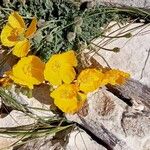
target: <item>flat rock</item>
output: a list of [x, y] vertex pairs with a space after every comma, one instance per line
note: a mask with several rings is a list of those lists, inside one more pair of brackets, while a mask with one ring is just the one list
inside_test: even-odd
[[[131, 107], [121, 99], [112, 93], [107, 91], [108, 90], [104, 88], [96, 91], [90, 94], [87, 101], [88, 105], [88, 114], [85, 116], [81, 116], [77, 115], [71, 116], [67, 115], [67, 119], [77, 122], [87, 128], [93, 133], [105, 141], [110, 145], [112, 145], [111, 149], [118, 150], [132, 150], [136, 149], [141, 150], [149, 150], [150, 131], [150, 118], [144, 114], [143, 109], [145, 107], [140, 101], [136, 101]], [[105, 31], [103, 36], [93, 40], [91, 44], [92, 48], [84, 51], [84, 53], [89, 62], [92, 62], [93, 59], [96, 60], [95, 65], [100, 64], [100, 66], [113, 68], [121, 70], [130, 73], [132, 80], [142, 85], [147, 85], [144, 87], [150, 87], [150, 48], [149, 44], [150, 42], [150, 26], [136, 23], [124, 24], [119, 24], [115, 22], [111, 22], [108, 26], [104, 27]], [[135, 92], [139, 90], [135, 90], [131, 97], [132, 101], [139, 99], [139, 98], [144, 99], [141, 95], [137, 96]], [[118, 52], [113, 52], [117, 49], [121, 50]], [[150, 98], [146, 98], [145, 101], [149, 101]], [[144, 88], [140, 88], [142, 89], [144, 94]], [[146, 112], [149, 113], [149, 108]], [[126, 91], [123, 93], [127, 95]], [[127, 81], [127, 86], [129, 83]], [[137, 105], [139, 107], [134, 107]], [[145, 94], [149, 91], [145, 92]], [[116, 143], [113, 141], [117, 141]]]
[[118, 150], [136, 150], [134, 149], [143, 150], [149, 150], [148, 145], [149, 147], [150, 133], [150, 118], [145, 116], [142, 112], [136, 110], [132, 107], [130, 107], [120, 99], [105, 89], [101, 89], [89, 94], [87, 102], [88, 104], [88, 113], [85, 117], [80, 114], [76, 115], [66, 115], [69, 120], [77, 122], [83, 126], [88, 129], [95, 135], [100, 138], [104, 141], [111, 146], [111, 149]]
[[[129, 73], [133, 79], [137, 80], [143, 84], [148, 86], [149, 88], [150, 86], [150, 43], [150, 26], [148, 25], [144, 25], [136, 23], [120, 25], [114, 22], [113, 22], [108, 26], [110, 27], [111, 25], [111, 28], [104, 34], [104, 38], [101, 37], [93, 41], [94, 45], [93, 44], [94, 50], [92, 51], [93, 50], [88, 51], [88, 54], [94, 58], [98, 63], [104, 67], [109, 67], [122, 70]], [[120, 50], [119, 52], [109, 51], [114, 49], [115, 48], [119, 48]], [[114, 37], [112, 38], [107, 38], [109, 37]], [[104, 50], [105, 49], [110, 49], [108, 50]]]
[[68, 143], [66, 147], [66, 150], [92, 150], [90, 149], [99, 150], [105, 150], [107, 149], [97, 143], [84, 131], [80, 129], [75, 131], [74, 131], [70, 134]]

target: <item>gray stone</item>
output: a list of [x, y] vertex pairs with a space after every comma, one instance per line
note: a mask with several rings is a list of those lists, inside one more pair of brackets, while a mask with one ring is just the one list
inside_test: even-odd
[[89, 150], [93, 149], [94, 150], [106, 150], [106, 148], [105, 148], [94, 141], [87, 133], [80, 129], [78, 130], [76, 130], [71, 133], [69, 139], [68, 143], [66, 147], [66, 150]]
[[[149, 24], [147, 25], [138, 24], [138, 23], [119, 25], [117, 23], [113, 22], [108, 26], [113, 26], [113, 27], [109, 29], [109, 31], [104, 34], [107, 37], [113, 37], [115, 38], [100, 38], [93, 40], [94, 45], [93, 46], [95, 49], [92, 54], [92, 50], [89, 52], [91, 56], [95, 59], [96, 59], [98, 63], [104, 67], [109, 67], [122, 70], [126, 72], [130, 73], [131, 77], [132, 78], [140, 82], [145, 85], [149, 86], [150, 88], [150, 37], [149, 39], [150, 32], [150, 28]], [[120, 52], [116, 53], [117, 52], [109, 51], [103, 49], [103, 48], [113, 50], [113, 49], [117, 47], [120, 48]], [[128, 38], [124, 36], [128, 36], [129, 34], [133, 36]], [[104, 47], [102, 48], [98, 48], [100, 47]]]

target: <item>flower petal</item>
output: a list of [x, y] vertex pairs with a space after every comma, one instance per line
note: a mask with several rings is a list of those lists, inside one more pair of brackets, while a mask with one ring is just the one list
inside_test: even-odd
[[44, 76], [43, 71], [44, 73], [45, 64], [37, 57], [33, 55], [30, 56], [21, 58], [15, 66], [13, 66], [12, 73], [9, 75], [10, 77], [15, 83], [20, 84], [26, 86], [27, 86], [31, 89], [33, 89], [33, 85], [37, 85], [41, 84], [44, 80]]
[[72, 66], [76, 67], [77, 65], [77, 60], [75, 54], [73, 50], [70, 50], [66, 52], [61, 54], [61, 60], [62, 64], [70, 64]]
[[60, 74], [60, 66], [61, 66], [59, 61], [60, 59], [60, 57], [57, 57], [60, 55], [53, 55], [50, 59], [46, 64], [44, 72], [44, 76], [47, 81], [48, 81], [53, 85], [59, 85], [63, 82], [62, 81]]
[[17, 43], [13, 49], [12, 53], [14, 54], [12, 55], [16, 55], [18, 57], [23, 57], [27, 55], [29, 51], [30, 47], [30, 42], [26, 39], [25, 39], [22, 41], [17, 42]]
[[22, 17], [22, 16], [19, 15], [18, 12], [14, 12], [16, 11], [12, 12], [8, 18], [8, 23], [9, 23], [11, 27], [16, 28], [26, 28], [25, 22], [24, 21]]
[[79, 75], [77, 79], [77, 84], [79, 85], [79, 89], [83, 92], [86, 93], [92, 92], [98, 88], [103, 86], [104, 85], [102, 81], [104, 77], [104, 75], [101, 70], [93, 69], [86, 69], [82, 71]]
[[62, 81], [65, 83], [71, 83], [74, 79], [76, 74], [74, 68], [72, 67], [77, 65], [77, 61], [75, 55], [73, 51], [69, 51], [67, 52], [66, 52], [62, 54], [56, 54], [51, 57], [47, 63], [45, 69], [44, 73], [45, 77], [45, 79], [49, 81], [51, 84], [55, 85], [59, 85], [63, 82]]
[[[24, 73], [23, 68], [22, 70], [23, 66], [23, 63], [21, 61], [17, 62], [21, 64], [18, 65], [17, 63], [15, 66], [14, 65], [11, 73], [9, 76], [14, 82], [18, 84], [25, 85], [32, 89], [33, 87], [33, 85], [31, 81], [33, 80], [29, 79], [29, 76], [26, 76]], [[31, 82], [28, 82], [29, 81]]]
[[60, 86], [52, 92], [50, 96], [53, 98], [54, 98], [54, 102], [56, 106], [64, 112], [67, 113], [74, 113], [80, 110], [83, 105], [86, 99], [86, 95], [78, 92], [78, 89], [77, 89], [75, 84], [63, 84]]
[[63, 84], [61, 85], [53, 91], [50, 95], [52, 98], [56, 99], [60, 99], [65, 98], [63, 99], [67, 98], [70, 98], [76, 96], [77, 94], [78, 89], [77, 88], [75, 84]]
[[45, 68], [44, 73], [45, 80], [49, 81], [51, 84], [57, 86], [57, 85], [61, 85], [62, 83], [62, 81], [60, 77], [59, 72], [54, 72], [54, 71], [50, 69], [46, 69]]
[[37, 29], [36, 24], [37, 26], [37, 19], [35, 18], [34, 17], [31, 23], [27, 29], [27, 31], [25, 33], [25, 37], [29, 38], [30, 37], [35, 33]]
[[78, 108], [78, 103], [76, 98], [75, 97], [71, 99], [56, 99], [54, 100], [54, 104], [61, 110], [66, 113], [72, 114], [76, 112], [81, 108], [79, 106]]
[[32, 62], [31, 60], [32, 67], [31, 74], [32, 72], [32, 77], [36, 77], [37, 82], [43, 82], [44, 78], [44, 75], [45, 63], [43, 63], [40, 59], [40, 58], [34, 56], [30, 56], [28, 57], [32, 57]]
[[103, 80], [104, 84], [109, 84], [107, 83], [114, 85], [121, 85], [125, 83], [126, 79], [127, 79], [131, 76], [130, 75], [129, 73], [126, 73], [117, 69], [112, 69], [106, 72], [105, 73], [105, 78]]
[[6, 24], [2, 30], [1, 35], [1, 39], [2, 45], [6, 46], [11, 47], [15, 45], [17, 41], [12, 41], [7, 38], [11, 35], [11, 33], [13, 30], [13, 28], [7, 24]]
[[62, 66], [61, 69], [61, 77], [64, 83], [68, 83], [69, 84], [70, 83], [75, 79], [76, 73], [73, 67], [69, 66]]

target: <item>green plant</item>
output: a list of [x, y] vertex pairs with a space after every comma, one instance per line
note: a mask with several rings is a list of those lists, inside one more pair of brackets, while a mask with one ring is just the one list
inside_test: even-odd
[[137, 18], [143, 18], [148, 22], [150, 18], [149, 12], [140, 9], [128, 8], [122, 8], [110, 7], [98, 6], [88, 9], [85, 7], [81, 7], [81, 3], [69, 0], [33, 0], [25, 1], [15, 0], [11, 3], [5, 3], [1, 6], [0, 10], [0, 14], [1, 20], [0, 18], [1, 27], [6, 21], [9, 13], [14, 10], [19, 11], [20, 14], [24, 16], [27, 20], [34, 16], [36, 16], [38, 20], [38, 30], [32, 41], [32, 53], [33, 53], [41, 57], [46, 62], [52, 54], [61, 52], [70, 49], [79, 50], [81, 45], [84, 43], [90, 43], [88, 42], [95, 38], [102, 35], [104, 31], [100, 28], [112, 21], [122, 22], [131, 20]]

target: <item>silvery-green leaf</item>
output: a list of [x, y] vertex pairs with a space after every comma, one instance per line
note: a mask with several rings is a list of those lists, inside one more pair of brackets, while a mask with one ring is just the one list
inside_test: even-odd
[[54, 35], [50, 34], [48, 36], [47, 34], [46, 41], [49, 42], [53, 42], [53, 36]]
[[75, 33], [80, 34], [82, 33], [82, 28], [79, 26], [75, 26]]
[[40, 43], [43, 38], [42, 32], [41, 31], [37, 31], [34, 37], [34, 41], [38, 44], [40, 44]]

